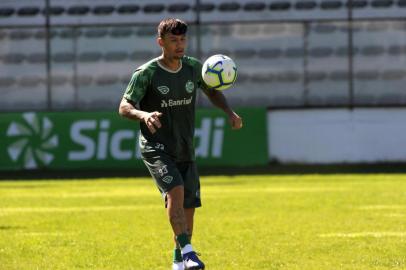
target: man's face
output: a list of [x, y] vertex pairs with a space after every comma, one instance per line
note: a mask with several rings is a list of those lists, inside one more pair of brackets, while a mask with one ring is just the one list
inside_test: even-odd
[[166, 55], [171, 58], [179, 59], [183, 57], [184, 55], [187, 44], [187, 40], [186, 35], [175, 35], [171, 33], [166, 33], [163, 38], [158, 38], [158, 42], [159, 44], [163, 49]]

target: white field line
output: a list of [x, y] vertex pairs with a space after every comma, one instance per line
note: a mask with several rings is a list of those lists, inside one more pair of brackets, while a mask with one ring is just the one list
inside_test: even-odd
[[357, 233], [338, 233], [320, 234], [319, 237], [326, 238], [360, 238], [371, 237], [375, 238], [392, 237], [398, 237], [402, 238], [406, 237], [406, 232], [359, 232]]
[[406, 205], [367, 205], [359, 207], [359, 209], [364, 210], [385, 210], [406, 209]]
[[71, 207], [10, 207], [0, 208], [0, 214], [17, 213], [38, 213], [59, 212], [89, 212], [112, 211], [128, 211], [140, 209], [151, 209], [163, 207], [159, 205], [122, 205], [120, 206], [93, 206]]

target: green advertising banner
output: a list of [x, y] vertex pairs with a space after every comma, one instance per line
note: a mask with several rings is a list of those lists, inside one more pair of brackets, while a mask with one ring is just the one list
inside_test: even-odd
[[[0, 114], [0, 170], [47, 169], [92, 169], [143, 168], [138, 145], [139, 123], [122, 118], [115, 112], [26, 112], [24, 113], [8, 113]], [[236, 111], [244, 118], [244, 128], [238, 131], [232, 130], [227, 122], [227, 117], [219, 109], [210, 109], [198, 110], [196, 115], [195, 146], [196, 155], [199, 165], [216, 166], [243, 166], [262, 165], [267, 163], [266, 110], [262, 109], [245, 108]]]

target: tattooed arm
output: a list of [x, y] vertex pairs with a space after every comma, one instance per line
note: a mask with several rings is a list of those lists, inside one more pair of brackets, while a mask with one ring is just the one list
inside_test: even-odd
[[203, 89], [204, 92], [207, 96], [211, 102], [212, 104], [221, 109], [226, 113], [229, 119], [230, 126], [234, 129], [238, 129], [242, 128], [243, 125], [242, 118], [230, 108], [225, 97], [221, 91], [213, 90]]
[[150, 113], [137, 109], [135, 104], [131, 101], [126, 99], [127, 98], [123, 98], [120, 104], [119, 109], [119, 113], [120, 115], [129, 119], [140, 121], [143, 121], [147, 126], [149, 130], [152, 134], [156, 132], [156, 129], [161, 127], [161, 123], [159, 119], [162, 115], [162, 113], [155, 111]]

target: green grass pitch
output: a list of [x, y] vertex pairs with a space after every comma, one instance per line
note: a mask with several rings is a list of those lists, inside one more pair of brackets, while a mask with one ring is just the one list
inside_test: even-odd
[[[193, 243], [210, 270], [243, 269], [295, 269], [300, 270], [331, 269], [406, 269], [406, 174], [351, 174], [333, 175], [254, 175], [202, 177], [202, 187], [203, 207], [197, 211]], [[52, 181], [0, 181], [0, 270], [63, 269], [155, 269], [170, 269], [173, 243], [170, 229], [159, 193], [149, 178], [111, 178], [107, 179]]]

